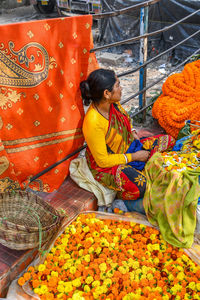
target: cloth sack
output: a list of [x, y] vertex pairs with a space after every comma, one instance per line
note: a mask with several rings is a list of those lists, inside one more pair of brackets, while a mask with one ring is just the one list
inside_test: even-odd
[[96, 197], [98, 201], [98, 206], [104, 206], [109, 207], [112, 203], [115, 198], [117, 192], [104, 186], [94, 179], [94, 178], [87, 164], [86, 158], [84, 157], [80, 157], [71, 161], [69, 169], [70, 171], [70, 176], [80, 187], [93, 193]]

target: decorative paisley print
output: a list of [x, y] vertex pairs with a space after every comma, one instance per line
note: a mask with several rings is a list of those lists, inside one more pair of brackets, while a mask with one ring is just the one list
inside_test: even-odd
[[[33, 42], [26, 45], [18, 51], [14, 51], [14, 43], [10, 40], [9, 45], [10, 55], [7, 49], [3, 49], [4, 45], [1, 45], [0, 50], [0, 85], [11, 87], [24, 87], [22, 88], [28, 87], [28, 88], [36, 86], [46, 79], [48, 77], [49, 65], [49, 56], [45, 48], [41, 45], [39, 43]], [[37, 59], [39, 58], [40, 63], [36, 63], [32, 72], [28, 70], [30, 63], [33, 63]], [[25, 64], [26, 68], [20, 65]], [[27, 51], [29, 54], [28, 56]]]

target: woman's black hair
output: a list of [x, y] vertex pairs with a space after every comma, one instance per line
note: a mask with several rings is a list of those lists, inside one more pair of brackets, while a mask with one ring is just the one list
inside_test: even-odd
[[92, 100], [95, 103], [99, 103], [103, 97], [103, 94], [106, 89], [111, 92], [116, 81], [116, 76], [114, 71], [113, 70], [103, 69], [102, 68], [94, 71], [90, 73], [87, 79], [87, 80], [81, 82], [80, 84], [81, 94], [84, 101], [84, 105], [88, 106]]

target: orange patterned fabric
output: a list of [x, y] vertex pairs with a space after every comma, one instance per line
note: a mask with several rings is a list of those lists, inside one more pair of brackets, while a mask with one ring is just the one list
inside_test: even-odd
[[[0, 191], [4, 191], [11, 187], [15, 188], [49, 166], [61, 159], [82, 145], [84, 140], [81, 129], [84, 115], [84, 111], [79, 89], [80, 82], [86, 78], [89, 72], [97, 68], [96, 57], [88, 52], [93, 47], [91, 30], [92, 22], [92, 16], [77, 16], [79, 17], [63, 18], [46, 20], [0, 26]], [[69, 159], [41, 177], [31, 186], [33, 189], [51, 192], [59, 187], [68, 174]]]

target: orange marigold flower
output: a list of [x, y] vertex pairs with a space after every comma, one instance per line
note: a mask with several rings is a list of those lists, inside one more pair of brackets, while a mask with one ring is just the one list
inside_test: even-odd
[[20, 277], [18, 280], [18, 284], [21, 286], [23, 286], [24, 285], [26, 281], [25, 281], [24, 277]]

